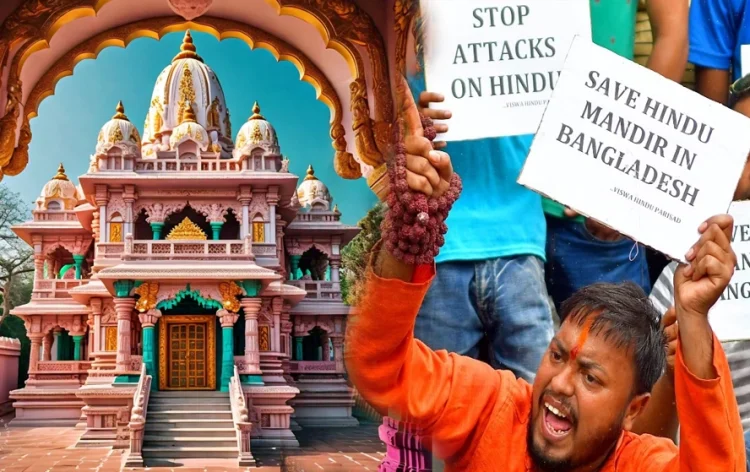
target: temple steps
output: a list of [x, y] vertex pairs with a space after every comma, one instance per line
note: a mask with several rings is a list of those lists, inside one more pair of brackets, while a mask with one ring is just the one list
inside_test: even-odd
[[229, 394], [225, 392], [161, 392], [155, 391], [151, 393], [148, 405], [143, 448], [143, 457], [147, 462], [159, 459], [179, 459], [198, 458], [202, 459], [221, 458], [238, 458], [237, 442], [232, 415]]

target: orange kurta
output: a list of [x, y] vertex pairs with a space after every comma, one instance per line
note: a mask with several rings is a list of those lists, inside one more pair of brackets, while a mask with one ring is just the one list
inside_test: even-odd
[[[346, 361], [350, 377], [364, 399], [384, 414], [418, 425], [431, 440], [434, 453], [445, 461], [448, 471], [534, 471], [527, 449], [527, 427], [531, 409], [532, 387], [508, 371], [496, 370], [484, 363], [444, 351], [435, 352], [413, 337], [413, 328], [418, 311], [431, 282], [416, 284], [380, 278], [369, 270], [363, 298], [347, 329]], [[680, 427], [680, 449], [667, 439], [624, 432], [615, 450], [601, 470], [610, 472], [675, 471], [708, 472], [746, 472], [743, 433], [726, 357], [718, 340], [714, 337], [713, 360], [718, 377], [710, 380], [697, 379], [685, 366], [680, 346], [677, 350], [675, 366], [675, 386]]]

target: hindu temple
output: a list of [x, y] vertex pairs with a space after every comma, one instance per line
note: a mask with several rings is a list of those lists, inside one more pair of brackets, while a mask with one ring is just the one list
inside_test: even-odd
[[61, 164], [39, 195], [29, 221], [12, 228], [34, 251], [34, 287], [31, 302], [11, 311], [24, 320], [32, 346], [28, 380], [23, 388], [11, 392], [17, 425], [75, 425], [84, 430], [77, 447], [98, 446], [128, 449], [127, 465], [142, 465], [145, 457], [236, 457], [241, 465], [253, 465], [253, 449], [296, 447], [295, 429], [311, 426], [354, 426], [352, 392], [344, 377], [343, 338], [349, 308], [342, 303], [340, 280], [341, 250], [360, 230], [342, 223], [329, 191], [310, 166], [302, 178], [289, 173], [289, 159], [281, 154], [280, 138], [257, 102], [243, 126], [233, 134], [229, 109], [218, 77], [199, 55], [188, 31], [176, 56], [157, 78], [141, 134], [119, 102], [112, 118], [101, 127], [87, 173], [74, 182]]

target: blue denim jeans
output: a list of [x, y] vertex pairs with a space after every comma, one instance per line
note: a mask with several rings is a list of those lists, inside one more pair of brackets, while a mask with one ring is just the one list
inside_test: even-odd
[[744, 437], [746, 452], [746, 463], [747, 471], [750, 472], [750, 430], [746, 431]]
[[488, 348], [488, 359], [493, 367], [509, 369], [517, 375], [532, 383], [541, 359], [553, 335], [552, 308], [550, 304], [544, 278], [544, 265], [540, 258], [533, 256], [522, 256], [467, 262], [446, 262], [438, 264], [436, 276], [422, 306], [416, 321], [415, 336], [434, 350], [445, 350], [480, 359], [480, 347], [484, 341]]
[[641, 286], [646, 294], [650, 293], [651, 287], [646, 250], [642, 245], [636, 245], [630, 238], [623, 238], [617, 241], [604, 241], [593, 236], [583, 223], [547, 216], [547, 261], [546, 268], [547, 288], [558, 310], [563, 302], [579, 289], [597, 282], [617, 283], [631, 281]]

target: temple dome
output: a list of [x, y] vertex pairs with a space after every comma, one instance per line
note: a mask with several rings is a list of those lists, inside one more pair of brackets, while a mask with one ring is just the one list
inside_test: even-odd
[[61, 163], [56, 174], [43, 188], [39, 198], [37, 200], [37, 208], [40, 210], [47, 210], [48, 206], [51, 201], [56, 201], [60, 203], [59, 210], [70, 210], [74, 209], [78, 202], [78, 189], [75, 184], [68, 179], [63, 164]]
[[187, 31], [182, 44], [180, 53], [176, 55], [171, 64], [164, 69], [158, 77], [153, 92], [149, 110], [144, 127], [143, 141], [143, 152], [145, 157], [153, 157], [156, 151], [174, 150], [169, 144], [172, 140], [163, 139], [164, 136], [172, 134], [183, 124], [186, 105], [190, 105], [194, 112], [196, 122], [207, 132], [211, 151], [231, 153], [233, 147], [229, 114], [223, 90], [215, 73], [198, 54], [189, 31]]
[[326, 185], [315, 176], [313, 167], [310, 165], [307, 170], [307, 174], [304, 180], [298, 188], [294, 196], [300, 206], [304, 208], [309, 208], [315, 210], [329, 210], [333, 200]]
[[260, 107], [256, 101], [253, 108], [253, 114], [241, 128], [238, 133], [235, 143], [234, 157], [249, 156], [255, 149], [260, 148], [266, 153], [277, 154], [281, 153], [276, 132], [273, 126], [265, 118], [261, 113]]
[[135, 125], [131, 122], [125, 114], [125, 110], [121, 100], [117, 105], [115, 115], [102, 127], [98, 135], [96, 150], [96, 155], [106, 155], [112, 147], [117, 147], [122, 151], [123, 155], [127, 155], [135, 157], [140, 155], [141, 146], [139, 133]]
[[192, 106], [187, 105], [183, 117], [183, 122], [173, 130], [170, 137], [170, 148], [176, 150], [180, 145], [186, 141], [191, 140], [198, 144], [202, 151], [207, 151], [210, 141], [206, 129], [197, 122]]

